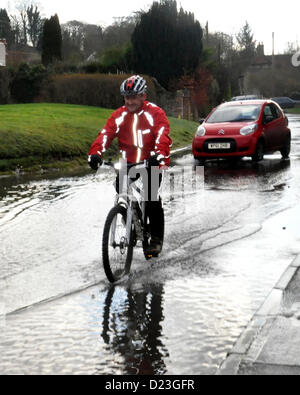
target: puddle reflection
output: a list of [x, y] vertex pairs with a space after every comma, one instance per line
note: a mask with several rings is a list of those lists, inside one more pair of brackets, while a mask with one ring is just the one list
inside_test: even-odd
[[166, 365], [165, 360], [168, 356], [168, 352], [165, 347], [162, 341], [162, 323], [164, 319], [163, 310], [163, 298], [164, 292], [162, 284], [152, 284], [147, 286], [144, 290], [136, 290], [113, 287], [107, 292], [104, 309], [101, 336], [111, 353], [118, 354], [124, 358], [125, 370], [124, 374], [151, 375], [161, 375], [166, 373]]
[[205, 178], [205, 186], [209, 188], [222, 188], [238, 190], [253, 189], [259, 191], [264, 190], [269, 186], [272, 190], [275, 183], [276, 185], [279, 180], [283, 181], [290, 177], [291, 160], [271, 159], [265, 159], [263, 162], [254, 164], [248, 161], [243, 160], [236, 164], [225, 161], [214, 161], [208, 162], [205, 166], [204, 176]]

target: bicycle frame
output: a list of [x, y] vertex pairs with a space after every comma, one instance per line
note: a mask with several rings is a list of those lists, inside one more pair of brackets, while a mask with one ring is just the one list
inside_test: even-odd
[[[134, 224], [136, 233], [137, 240], [143, 241], [144, 239], [143, 227], [145, 220], [145, 202], [142, 197], [144, 192], [142, 183], [141, 178], [134, 181], [130, 178], [126, 168], [126, 171], [121, 172], [122, 180], [121, 182], [122, 188], [121, 194], [117, 194], [115, 201], [115, 205], [121, 205], [125, 208], [127, 212], [126, 225], [126, 236], [125, 245], [127, 246], [131, 243], [132, 224]], [[132, 166], [139, 170], [146, 169], [147, 165], [147, 161]], [[115, 238], [116, 224], [116, 220], [114, 220], [111, 230], [111, 240], [113, 241]], [[136, 184], [141, 182], [141, 187]], [[139, 217], [138, 210], [140, 210], [141, 214]]]

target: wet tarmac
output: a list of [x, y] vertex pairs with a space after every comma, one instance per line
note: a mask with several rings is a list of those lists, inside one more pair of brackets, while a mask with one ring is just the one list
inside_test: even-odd
[[[300, 251], [300, 238], [297, 221], [299, 211], [300, 177], [300, 117], [289, 115], [293, 138], [292, 159], [282, 161], [279, 154], [266, 157], [262, 164], [254, 165], [247, 158], [235, 166], [224, 162], [210, 162], [205, 166], [204, 183], [196, 192], [184, 190], [174, 196], [165, 194], [166, 228], [165, 246], [161, 257], [150, 263], [145, 262], [141, 250], [135, 251], [131, 276], [125, 281], [113, 287], [108, 284], [101, 265], [101, 235], [104, 221], [114, 199], [113, 174], [109, 173], [46, 178], [27, 179], [21, 176], [12, 179], [0, 178], [0, 316], [0, 373], [6, 374], [214, 374], [253, 315], [291, 261]], [[177, 170], [184, 167], [186, 180], [190, 178], [194, 163], [192, 155], [186, 155], [173, 162]]]

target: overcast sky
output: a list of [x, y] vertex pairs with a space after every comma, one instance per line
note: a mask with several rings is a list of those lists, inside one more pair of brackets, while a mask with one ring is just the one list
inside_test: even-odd
[[[265, 45], [265, 53], [272, 53], [272, 32], [275, 32], [275, 53], [282, 53], [286, 47], [288, 42], [300, 42], [299, 6], [299, 0], [290, 0], [287, 2], [256, 0], [243, 1], [239, 0], [205, 0], [201, 1], [189, 0], [178, 0], [177, 3], [183, 7], [187, 11], [193, 12], [197, 20], [201, 23], [203, 28], [208, 20], [210, 31], [220, 31], [230, 34], [237, 34], [247, 19], [254, 34], [254, 37], [257, 42], [263, 41]], [[49, 17], [57, 13], [62, 24], [71, 20], [79, 20], [88, 23], [99, 24], [102, 26], [107, 26], [112, 23], [114, 17], [128, 16], [135, 11], [143, 9], [148, 10], [153, 1], [149, 0], [85, 0], [81, 1], [71, 0], [36, 0], [35, 3], [39, 4], [44, 16]], [[15, 3], [22, 0], [0, 0], [0, 8], [9, 8], [12, 10]]]

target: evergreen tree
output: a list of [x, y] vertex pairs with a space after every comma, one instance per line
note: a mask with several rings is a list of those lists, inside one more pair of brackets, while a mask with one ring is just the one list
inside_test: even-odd
[[0, 38], [5, 39], [6, 39], [8, 46], [10, 46], [12, 42], [12, 31], [11, 26], [10, 19], [7, 13], [6, 9], [0, 9]]
[[255, 52], [256, 42], [254, 39], [254, 34], [253, 36], [251, 28], [249, 25], [247, 21], [246, 22], [244, 26], [243, 26], [239, 32], [236, 37], [239, 47], [244, 58], [248, 58], [248, 62], [250, 60], [254, 57]]
[[168, 88], [173, 80], [178, 78], [188, 72], [192, 72], [197, 67], [202, 50], [202, 29], [199, 22], [195, 21], [193, 14], [185, 12], [182, 7], [178, 13], [176, 0], [161, 0], [163, 1], [153, 3], [149, 11], [141, 14], [140, 20], [137, 24], [132, 36], [134, 63], [137, 72], [152, 75], [157, 78], [164, 87]]
[[193, 70], [197, 67], [202, 50], [202, 41], [203, 33], [200, 25], [198, 21], [195, 21], [193, 13], [187, 13], [181, 8], [180, 12], [178, 15], [177, 27], [178, 45], [178, 53], [181, 54], [180, 59], [180, 65], [182, 69], [186, 72]]
[[42, 63], [47, 66], [58, 61], [62, 60], [62, 39], [61, 28], [57, 14], [48, 19], [45, 20], [43, 28], [42, 41]]

